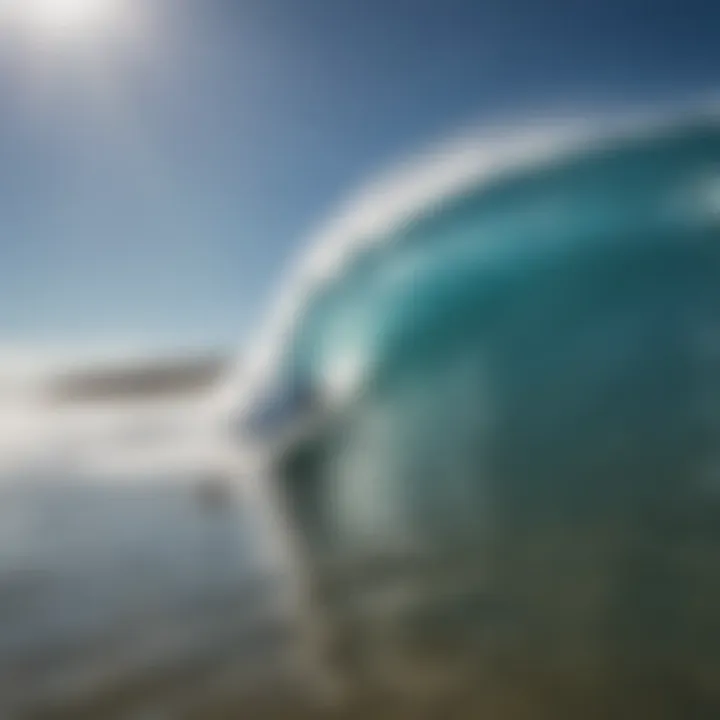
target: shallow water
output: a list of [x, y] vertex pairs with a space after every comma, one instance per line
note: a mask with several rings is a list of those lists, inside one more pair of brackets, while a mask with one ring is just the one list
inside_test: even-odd
[[239, 501], [213, 505], [202, 502], [193, 486], [183, 483], [130, 483], [111, 485], [65, 480], [6, 483], [0, 493], [0, 710], [2, 717], [23, 716], [30, 708], [48, 703], [59, 706], [108, 687], [131, 683], [150, 674], [174, 673], [231, 659], [235, 664], [245, 654], [259, 660], [285, 643], [286, 621], [278, 604], [277, 579], [262, 565], [258, 545]]

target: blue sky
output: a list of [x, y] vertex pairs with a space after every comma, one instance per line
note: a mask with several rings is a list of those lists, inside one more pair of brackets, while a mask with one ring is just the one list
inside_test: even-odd
[[39, 48], [3, 35], [0, 48], [0, 345], [102, 344], [120, 339], [157, 345], [242, 344], [263, 313], [281, 277], [309, 234], [353, 188], [393, 161], [471, 121], [579, 102], [624, 104], [680, 98], [715, 90], [720, 80], [720, 6], [713, 2], [475, 0], [142, 0], [147, 27], [142, 38], [114, 47]]

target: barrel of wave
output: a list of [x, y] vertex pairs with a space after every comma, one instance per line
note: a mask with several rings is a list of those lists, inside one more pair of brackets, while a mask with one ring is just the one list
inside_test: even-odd
[[601, 717], [685, 717], [720, 711], [720, 485], [718, 481], [720, 361], [720, 257], [719, 250], [720, 126], [704, 118], [628, 134], [473, 183], [364, 245], [325, 286], [313, 293], [281, 352], [276, 395], [295, 399], [303, 430], [287, 434], [271, 451], [275, 478], [306, 548], [318, 609], [335, 629], [337, 660], [357, 682], [410, 678], [413, 693], [468, 679], [493, 717], [572, 718], [580, 710]]

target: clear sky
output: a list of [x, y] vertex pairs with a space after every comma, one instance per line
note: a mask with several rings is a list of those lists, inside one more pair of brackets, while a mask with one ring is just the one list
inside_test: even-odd
[[134, 6], [132, 26], [114, 33], [99, 27], [76, 36], [5, 22], [0, 33], [0, 345], [100, 343], [121, 339], [158, 345], [202, 342], [241, 344], [262, 314], [284, 270], [299, 251], [299, 245], [345, 195], [386, 164], [474, 119], [575, 102], [624, 103], [680, 97], [715, 89], [720, 81], [720, 4], [715, 2], [640, 0], [112, 0]]

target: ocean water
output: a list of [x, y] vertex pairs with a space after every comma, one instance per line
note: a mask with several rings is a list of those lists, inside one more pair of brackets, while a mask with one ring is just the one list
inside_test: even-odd
[[264, 566], [246, 507], [239, 498], [229, 496], [220, 502], [207, 502], [192, 484], [178, 481], [157, 482], [95, 483], [90, 479], [49, 479], [18, 482], [5, 480], [0, 495], [0, 717], [14, 717], [44, 703], [63, 704], [142, 677], [148, 673], [167, 673], [247, 656], [254, 662], [280, 649], [286, 639], [286, 618], [279, 602], [278, 578]]

